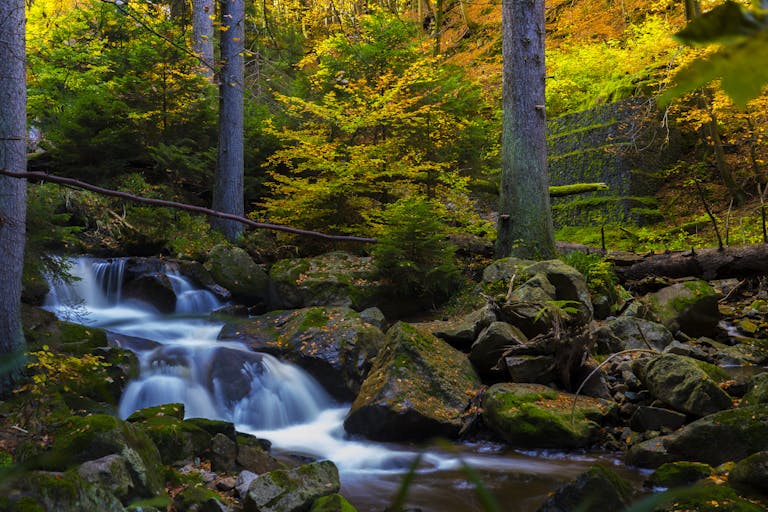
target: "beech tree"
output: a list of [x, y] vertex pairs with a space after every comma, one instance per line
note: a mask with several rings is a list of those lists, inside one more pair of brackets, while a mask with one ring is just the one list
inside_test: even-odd
[[[244, 25], [245, 17], [244, 0], [220, 0], [220, 13], [221, 17], [220, 36], [221, 67], [220, 71], [219, 136], [218, 166], [214, 188], [212, 208], [215, 210], [240, 216], [244, 216], [244, 150], [243, 146], [244, 128], [244, 100], [243, 96], [244, 80]], [[228, 240], [234, 241], [243, 234], [243, 225], [235, 221], [214, 218], [211, 222], [214, 227], [223, 233]]]
[[496, 250], [497, 257], [515, 256], [525, 258], [545, 259], [555, 257], [555, 246], [549, 199], [546, 159], [545, 68], [544, 45], [545, 35], [544, 0], [506, 0], [502, 2], [503, 108], [501, 163], [502, 168]]
[[214, 77], [214, 28], [213, 24], [214, 8], [214, 0], [192, 0], [193, 50], [199, 56], [201, 63], [202, 73], [212, 81]]
[[[18, 178], [0, 177], [0, 341], [0, 394], [7, 392], [22, 364], [25, 345], [21, 322], [21, 283], [25, 243], [26, 197], [26, 181]], [[18, 171], [26, 170], [26, 134], [25, 5], [23, 0], [3, 0], [0, 4], [0, 168]]]

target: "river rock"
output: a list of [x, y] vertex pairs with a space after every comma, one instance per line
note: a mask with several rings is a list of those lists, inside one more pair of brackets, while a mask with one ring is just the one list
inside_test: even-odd
[[125, 509], [119, 500], [109, 490], [98, 483], [90, 483], [75, 471], [59, 472], [33, 471], [24, 474], [13, 482], [4, 486], [4, 493], [12, 504], [18, 497], [22, 497], [9, 510], [18, 511], [28, 511], [82, 512], [87, 511], [112, 512], [124, 512]]
[[268, 352], [298, 364], [310, 373], [334, 396], [343, 400], [351, 400], [358, 392], [371, 367], [373, 358], [384, 344], [384, 334], [377, 328], [362, 319], [354, 310], [344, 307], [314, 307], [297, 310], [271, 312], [261, 316], [248, 319], [237, 319], [225, 325], [218, 337], [223, 340], [232, 340], [244, 342], [256, 350]]
[[659, 431], [663, 429], [672, 430], [676, 430], [685, 424], [687, 418], [684, 414], [664, 408], [640, 405], [634, 412], [630, 420], [630, 426], [632, 430], [638, 432], [655, 431]]
[[664, 288], [646, 297], [647, 301], [653, 311], [662, 323], [674, 334], [679, 330], [691, 337], [712, 336], [716, 331], [720, 318], [718, 307], [718, 300], [720, 296], [706, 281], [694, 280], [675, 284]]
[[600, 353], [613, 353], [630, 349], [644, 349], [661, 351], [673, 341], [673, 336], [664, 325], [654, 322], [634, 317], [623, 316], [607, 322], [596, 330], [597, 348]]
[[359, 313], [362, 320], [376, 327], [384, 332], [387, 327], [387, 322], [386, 318], [384, 314], [379, 308], [375, 307], [370, 307], [365, 309]]
[[135, 299], [153, 306], [161, 313], [173, 313], [176, 308], [176, 295], [169, 277], [164, 273], [156, 272], [158, 273], [144, 274], [132, 279], [126, 281], [123, 286], [123, 297]]
[[509, 380], [516, 383], [529, 383], [548, 384], [554, 382], [557, 378], [555, 371], [556, 362], [554, 356], [544, 355], [516, 355], [504, 357], [504, 365], [508, 374]]
[[126, 461], [133, 485], [134, 497], [150, 497], [158, 495], [163, 490], [161, 472], [162, 467], [160, 454], [156, 446], [143, 430], [109, 415], [94, 414], [86, 417], [73, 416], [64, 421], [57, 434], [50, 453], [38, 462], [40, 469], [56, 469], [60, 470], [110, 455], [120, 455]]
[[571, 512], [576, 510], [593, 511], [615, 511], [624, 510], [630, 505], [633, 495], [633, 487], [628, 481], [622, 478], [609, 468], [602, 465], [596, 465], [580, 475], [573, 481], [561, 487], [550, 496], [537, 512]]
[[208, 454], [211, 447], [211, 434], [191, 422], [183, 421], [184, 411], [184, 404], [167, 404], [139, 410], [133, 413], [128, 420], [144, 431], [154, 442], [159, 452], [162, 462], [169, 465], [182, 465], [190, 462], [196, 457]]
[[575, 396], [570, 394], [562, 393], [540, 384], [498, 383], [488, 389], [483, 401], [483, 417], [487, 425], [500, 437], [512, 446], [522, 448], [578, 448], [586, 446], [597, 441], [599, 423], [609, 414], [613, 413], [613, 408], [608, 402], [590, 397], [577, 397], [572, 423], [571, 412]]
[[378, 278], [377, 271], [372, 258], [355, 256], [342, 252], [332, 252], [316, 257], [279, 260], [272, 265], [269, 274], [272, 284], [270, 304], [272, 308], [300, 308], [312, 306], [346, 306], [359, 311], [375, 305], [381, 307], [386, 288]]
[[737, 462], [729, 474], [729, 484], [738, 489], [742, 489], [749, 492], [758, 493], [768, 497], [768, 451], [762, 451], [753, 454]]
[[220, 500], [220, 496], [214, 492], [206, 488], [199, 486], [189, 486], [174, 496], [173, 503], [173, 510], [180, 512], [229, 512], [230, 509], [223, 504]]
[[758, 405], [722, 411], [706, 416], [693, 422], [670, 434], [650, 439], [632, 446], [627, 453], [626, 460], [628, 464], [644, 467], [657, 467], [664, 463], [684, 460], [701, 462], [716, 466], [728, 461], [737, 461], [756, 452], [768, 450], [768, 405]]
[[313, 503], [319, 498], [337, 493], [340, 487], [338, 471], [335, 465], [329, 461], [321, 461], [302, 466], [289, 470], [278, 470], [258, 476], [250, 484], [243, 503], [243, 512], [299, 512], [309, 510]]
[[263, 354], [251, 351], [234, 349], [227, 347], [216, 348], [212, 355], [206, 383], [209, 390], [224, 401], [224, 406], [229, 407], [251, 394], [254, 383], [254, 374], [259, 375], [263, 372]]
[[237, 454], [236, 459], [237, 467], [260, 474], [280, 469], [285, 469], [285, 465], [268, 453], [270, 445], [269, 441], [265, 440], [259, 439], [252, 435], [238, 432], [236, 437], [237, 449]]
[[431, 324], [430, 329], [435, 336], [444, 340], [459, 350], [466, 351], [470, 349], [480, 332], [496, 321], [496, 314], [490, 306], [486, 306], [461, 317]]
[[228, 290], [237, 301], [251, 305], [260, 305], [268, 303], [270, 283], [269, 277], [265, 271], [253, 261], [245, 250], [228, 244], [219, 244], [212, 248], [204, 265], [205, 269], [209, 271], [216, 283]]
[[[682, 356], [671, 354], [662, 354], [651, 359], [645, 366], [645, 370], [641, 374], [644, 383], [652, 395], [662, 402], [679, 411], [699, 417], [732, 407], [732, 398], [718, 386], [717, 382], [711, 378], [711, 374], [722, 372], [718, 367]], [[704, 371], [703, 367], [710, 368], [711, 372]]]
[[112, 454], [97, 459], [85, 462], [78, 467], [78, 474], [89, 483], [93, 484], [97, 484], [108, 490], [124, 503], [134, 496], [134, 483], [131, 477], [127, 461], [122, 455]]
[[493, 322], [478, 335], [477, 340], [471, 345], [470, 360], [481, 375], [491, 376], [504, 374], [503, 353], [509, 346], [523, 344], [528, 340], [518, 328], [503, 322]]
[[345, 429], [352, 434], [359, 434], [375, 440], [417, 440], [440, 436], [452, 438], [457, 436], [462, 425], [462, 414], [481, 385], [469, 360], [461, 353], [433, 335], [420, 331], [410, 324], [399, 322], [388, 331], [385, 347], [381, 350], [344, 423]]
[[743, 406], [749, 405], [768, 404], [768, 372], [763, 372], [753, 377], [749, 384], [749, 390], [743, 398], [742, 403]]
[[682, 461], [680, 462], [666, 463], [657, 468], [648, 478], [645, 483], [648, 487], [664, 487], [671, 488], [688, 486], [696, 482], [709, 477], [715, 473], [714, 469], [710, 465], [702, 463]]

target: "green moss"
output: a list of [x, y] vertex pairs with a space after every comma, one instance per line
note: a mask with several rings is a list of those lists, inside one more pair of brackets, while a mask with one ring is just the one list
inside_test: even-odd
[[746, 500], [730, 487], [726, 485], [700, 484], [684, 490], [669, 491], [661, 496], [669, 496], [669, 500], [666, 504], [655, 507], [652, 512], [668, 512], [684, 510], [689, 510], [699, 512], [762, 512], [766, 510], [764, 505]]
[[136, 411], [127, 418], [127, 421], [132, 422], [143, 421], [151, 418], [164, 416], [176, 418], [180, 420], [184, 418], [185, 412], [184, 404], [180, 403], [172, 403], [141, 409]]
[[300, 330], [304, 330], [315, 327], [319, 328], [327, 325], [329, 319], [324, 308], [311, 308], [306, 311], [298, 328]]
[[11, 512], [46, 512], [45, 508], [34, 498], [27, 496], [21, 498], [7, 508], [0, 506], [0, 510], [7, 510]]
[[310, 512], [356, 512], [356, 508], [342, 496], [338, 494], [334, 494], [328, 496], [322, 497], [316, 500], [313, 504]]
[[647, 483], [652, 486], [657, 487], [679, 487], [688, 485], [708, 477], [714, 474], [714, 469], [707, 464], [696, 462], [691, 462], [683, 461], [663, 464], [652, 473], [648, 478]]

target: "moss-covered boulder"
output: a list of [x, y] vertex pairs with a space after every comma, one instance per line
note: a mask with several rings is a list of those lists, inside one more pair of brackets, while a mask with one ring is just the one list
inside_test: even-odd
[[744, 406], [749, 405], [768, 404], [768, 372], [764, 372], [753, 377], [749, 384], [749, 390], [743, 398], [742, 403]]
[[234, 299], [243, 303], [257, 305], [263, 305], [268, 303], [270, 282], [267, 273], [251, 259], [247, 252], [240, 248], [227, 244], [218, 244], [210, 252], [204, 266], [210, 273], [216, 283], [228, 290]]
[[624, 510], [630, 505], [633, 495], [633, 489], [632, 485], [609, 468], [603, 465], [595, 465], [572, 481], [555, 491], [538, 510], [538, 512], [568, 512], [577, 510], [592, 511], [615, 511]]
[[313, 503], [319, 498], [332, 495], [338, 492], [340, 487], [338, 471], [335, 465], [329, 461], [321, 461], [301, 466], [290, 470], [277, 470], [261, 475], [253, 480], [250, 484], [243, 503], [243, 512], [297, 512], [309, 510]]
[[252, 472], [256, 474], [260, 474], [280, 469], [285, 469], [285, 465], [274, 457], [269, 452], [269, 442], [258, 438], [252, 435], [238, 432], [236, 436], [237, 450], [236, 461], [238, 468], [246, 469], [242, 473]]
[[107, 489], [97, 483], [90, 483], [83, 478], [74, 470], [63, 472], [34, 471], [22, 474], [5, 488], [6, 502], [1, 509], [16, 512], [79, 512], [88, 511], [111, 512], [121, 512], [125, 510], [120, 501]]
[[662, 354], [649, 360], [641, 374], [644, 383], [654, 397], [672, 408], [694, 416], [700, 417], [732, 407], [733, 403], [731, 397], [719, 387], [718, 381], [726, 380], [727, 376], [718, 367], [683, 356], [671, 354]]
[[97, 459], [85, 462], [78, 467], [77, 471], [80, 476], [91, 484], [96, 484], [108, 490], [124, 503], [126, 503], [135, 496], [134, 484], [127, 461], [122, 455], [112, 454]]
[[691, 337], [712, 336], [716, 331], [720, 316], [718, 308], [718, 302], [720, 295], [706, 281], [698, 280], [693, 280], [672, 285], [647, 296], [647, 301], [654, 313], [665, 326], [674, 334], [679, 330]]
[[339, 494], [333, 494], [331, 495], [322, 497], [316, 500], [313, 504], [309, 512], [357, 512], [357, 509], [347, 500]]
[[747, 492], [760, 494], [765, 497], [768, 497], [768, 451], [762, 451], [753, 454], [736, 463], [730, 472], [729, 477], [729, 484], [736, 488]]
[[31, 351], [40, 350], [45, 344], [54, 350], [75, 355], [80, 355], [93, 352], [99, 348], [108, 346], [107, 335], [103, 329], [87, 326], [66, 321], [58, 320], [54, 314], [34, 307], [24, 306], [22, 316], [25, 338]]
[[621, 316], [602, 325], [595, 332], [597, 343], [597, 348], [600, 353], [608, 354], [630, 349], [653, 349], [661, 351], [673, 342], [673, 336], [664, 325], [635, 317]]
[[626, 454], [627, 464], [645, 467], [657, 467], [666, 462], [683, 461], [696, 461], [716, 466], [729, 461], [738, 461], [756, 452], [768, 450], [768, 405], [757, 405], [736, 409], [724, 410], [699, 419], [666, 436], [656, 437], [632, 446]]
[[571, 422], [571, 411], [575, 397], [569, 394], [559, 392], [541, 384], [527, 384], [499, 383], [489, 388], [483, 400], [483, 417], [487, 425], [501, 438], [513, 446], [523, 448], [575, 448], [584, 447], [597, 441], [600, 424], [605, 417], [613, 412], [613, 408], [608, 402], [590, 397], [578, 397]]
[[230, 509], [221, 502], [221, 496], [214, 492], [200, 485], [196, 485], [187, 487], [173, 497], [173, 509], [177, 512], [226, 512]]
[[376, 268], [371, 258], [354, 256], [344, 252], [332, 252], [320, 256], [309, 258], [279, 260], [271, 267], [269, 275], [272, 281], [271, 308], [299, 308], [311, 306], [347, 306], [359, 311], [372, 306], [387, 307], [380, 303], [386, 294], [386, 288], [378, 278]]
[[183, 404], [168, 404], [139, 410], [133, 413], [128, 419], [149, 436], [157, 447], [163, 463], [168, 465], [188, 463], [196, 457], [207, 455], [210, 451], [212, 435], [192, 422], [183, 420], [184, 408]]
[[738, 492], [728, 485], [717, 485], [706, 480], [691, 487], [684, 489], [674, 489], [653, 497], [656, 505], [652, 505], [651, 512], [669, 512], [684, 511], [707, 512], [758, 512], [767, 510], [765, 504], [740, 496]]
[[385, 346], [376, 358], [374, 366], [362, 386], [344, 423], [345, 428], [349, 433], [362, 435], [377, 440], [413, 440], [442, 436], [452, 438], [458, 434], [462, 425], [462, 417], [471, 397], [479, 390], [480, 383], [471, 364], [464, 355], [433, 335], [420, 331], [410, 324], [399, 322], [388, 331]]
[[709, 477], [714, 474], [715, 470], [710, 465], [697, 462], [680, 461], [680, 462], [667, 463], [660, 466], [647, 478], [645, 484], [650, 487], [661, 487], [672, 488], [688, 486], [696, 482]]
[[298, 310], [271, 312], [258, 317], [235, 320], [225, 325], [220, 334], [219, 339], [242, 341], [256, 350], [271, 353], [300, 365], [310, 373], [335, 396], [344, 400], [351, 400], [358, 392], [371, 367], [373, 358], [384, 344], [384, 334], [377, 328], [365, 321], [352, 309], [345, 307], [312, 307]]

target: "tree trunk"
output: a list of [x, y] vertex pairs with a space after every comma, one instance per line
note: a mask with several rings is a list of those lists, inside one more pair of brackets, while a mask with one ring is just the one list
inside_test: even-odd
[[[243, 179], [244, 169], [243, 139], [244, 133], [244, 102], [243, 97], [244, 75], [244, 0], [220, 0], [221, 22], [220, 46], [222, 65], [220, 75], [219, 140], [218, 167], [213, 197], [213, 209], [240, 216], [244, 215]], [[212, 225], [224, 234], [229, 241], [236, 241], [243, 234], [243, 226], [238, 222], [216, 218], [211, 220]]]
[[496, 257], [515, 256], [525, 258], [545, 259], [555, 257], [555, 246], [549, 199], [546, 160], [546, 143], [544, 31], [544, 0], [509, 0], [502, 3], [503, 65], [503, 121], [501, 165], [502, 169], [496, 249]]
[[[9, 391], [23, 361], [23, 355], [26, 348], [21, 323], [21, 294], [25, 239], [26, 197], [26, 180], [0, 176], [0, 341], [0, 396]], [[0, 5], [0, 88], [0, 167], [18, 171], [26, 171], [26, 131], [25, 9], [24, 0], [1, 0]]]
[[212, 81], [214, 77], [214, 31], [213, 26], [214, 4], [214, 0], [192, 0], [193, 51], [199, 56], [202, 66], [202, 73]]

